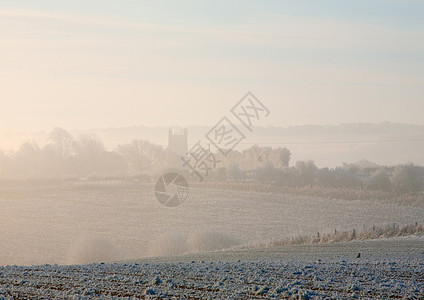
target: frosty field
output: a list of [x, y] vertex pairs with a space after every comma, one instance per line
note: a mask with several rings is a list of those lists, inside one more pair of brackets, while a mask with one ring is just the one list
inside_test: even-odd
[[[300, 246], [288, 246], [281, 248], [210, 252], [172, 257], [153, 258], [124, 263], [75, 265], [68, 266], [46, 265], [27, 267], [12, 266], [0, 267], [0, 298], [10, 299], [14, 298], [105, 299], [163, 298], [204, 299], [260, 299], [267, 298], [292, 299], [424, 299], [424, 239], [417, 237], [402, 237], [389, 239], [343, 243]], [[354, 258], [360, 250], [362, 257], [358, 259]]]
[[183, 205], [175, 208], [166, 208], [156, 201], [153, 194], [153, 184], [109, 182], [17, 187], [2, 187], [0, 193], [0, 265], [72, 264], [126, 260], [153, 256], [176, 255], [228, 248], [238, 245], [246, 245], [252, 248], [269, 240], [282, 239], [292, 236], [348, 230], [391, 223], [410, 224], [424, 220], [424, 208], [364, 201], [351, 201], [260, 193], [191, 188], [189, 198]]

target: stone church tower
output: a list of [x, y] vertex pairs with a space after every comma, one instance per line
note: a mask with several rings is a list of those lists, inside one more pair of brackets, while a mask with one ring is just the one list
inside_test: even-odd
[[179, 156], [186, 156], [188, 151], [188, 135], [187, 128], [170, 128], [169, 130], [168, 145], [168, 149], [175, 153]]

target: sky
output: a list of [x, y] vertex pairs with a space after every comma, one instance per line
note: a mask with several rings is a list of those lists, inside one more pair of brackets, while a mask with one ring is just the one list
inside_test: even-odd
[[22, 132], [48, 130], [57, 126], [70, 129], [121, 127], [137, 125], [160, 126], [214, 125], [250, 90], [271, 112], [262, 122], [261, 126], [285, 126], [309, 124], [334, 124], [358, 122], [392, 122], [424, 124], [424, 1], [393, 0], [251, 1], [129, 1], [93, 0], [89, 1], [25, 0], [18, 1], [0, 0], [0, 132]]

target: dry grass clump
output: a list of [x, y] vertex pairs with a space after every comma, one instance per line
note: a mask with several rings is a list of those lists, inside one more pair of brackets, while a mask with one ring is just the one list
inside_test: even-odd
[[375, 239], [404, 236], [417, 235], [424, 235], [424, 225], [416, 223], [412, 225], [398, 225], [396, 224], [386, 225], [382, 227], [373, 226], [358, 232], [354, 229], [349, 231], [345, 231], [323, 234], [317, 233], [316, 235], [302, 236], [295, 236], [285, 240], [270, 241], [266, 246], [302, 245], [328, 243], [345, 242], [351, 241]]

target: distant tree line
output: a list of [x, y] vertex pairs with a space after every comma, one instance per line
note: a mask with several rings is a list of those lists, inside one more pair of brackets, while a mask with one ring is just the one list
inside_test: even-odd
[[297, 161], [293, 167], [277, 167], [270, 162], [266, 162], [252, 170], [242, 170], [236, 166], [228, 169], [226, 174], [229, 180], [234, 181], [251, 181], [284, 186], [295, 186], [299, 187], [308, 186], [316, 186], [330, 188], [340, 188], [363, 189], [401, 194], [414, 194], [421, 193], [424, 189], [424, 167], [419, 166], [412, 164], [399, 165], [390, 167], [374, 165], [365, 167], [358, 164], [348, 164], [344, 163], [342, 166], [334, 168], [318, 168], [312, 160], [307, 161]]
[[[138, 138], [127, 144], [120, 144], [111, 151], [106, 149], [102, 141], [94, 135], [82, 135], [76, 138], [62, 128], [54, 128], [48, 138], [48, 143], [41, 147], [34, 142], [23, 143], [17, 151], [7, 154], [0, 151], [0, 178], [15, 179], [39, 179], [94, 178], [104, 176], [128, 177], [141, 175], [146, 176], [156, 176], [161, 170], [173, 168], [182, 169], [183, 163], [179, 156], [163, 147]], [[242, 151], [232, 151], [225, 157], [216, 152], [214, 166], [205, 181], [247, 181], [284, 186], [315, 186], [331, 188], [344, 188], [363, 189], [401, 194], [416, 194], [422, 192], [424, 187], [424, 168], [413, 164], [401, 165], [391, 167], [381, 166], [365, 161], [355, 164], [347, 164], [334, 168], [318, 168], [313, 161], [298, 161], [290, 167], [291, 152], [286, 148], [262, 147], [255, 145]]]
[[147, 141], [137, 139], [128, 144], [119, 145], [112, 151], [106, 150], [102, 141], [94, 135], [82, 135], [76, 138], [62, 128], [54, 128], [48, 138], [48, 142], [43, 148], [32, 142], [23, 143], [18, 150], [9, 154], [0, 151], [0, 177], [11, 179], [24, 179], [77, 178], [103, 176], [124, 176], [148, 173], [152, 170], [179, 163], [179, 158], [174, 154], [166, 150], [161, 146], [153, 144]]

